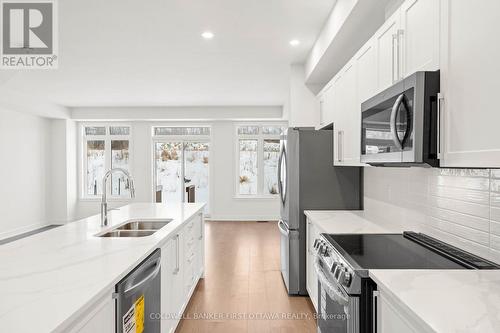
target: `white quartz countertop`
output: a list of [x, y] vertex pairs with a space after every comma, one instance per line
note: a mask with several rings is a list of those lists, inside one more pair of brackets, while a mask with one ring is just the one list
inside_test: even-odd
[[370, 275], [377, 284], [379, 288], [391, 294], [393, 300], [397, 301], [400, 305], [418, 318], [430, 331], [448, 333], [448, 332], [465, 333], [479, 332], [483, 333], [500, 332], [500, 270], [491, 271], [481, 270], [371, 270]]
[[314, 224], [320, 228], [322, 232], [327, 233], [345, 234], [354, 233], [400, 233], [404, 231], [402, 226], [386, 223], [382, 224], [373, 222], [367, 219], [364, 211], [334, 211], [324, 210], [320, 211], [316, 210], [307, 210], [303, 212]]
[[[113, 289], [115, 284], [157, 248], [163, 245], [171, 234], [192, 217], [201, 212], [204, 204], [160, 204], [136, 203], [109, 212], [109, 226], [101, 228], [99, 214], [10, 243], [0, 246], [0, 332], [65, 332], [70, 325], [95, 302]], [[134, 238], [101, 238], [94, 235], [130, 219], [173, 219], [166, 226], [150, 236]]]

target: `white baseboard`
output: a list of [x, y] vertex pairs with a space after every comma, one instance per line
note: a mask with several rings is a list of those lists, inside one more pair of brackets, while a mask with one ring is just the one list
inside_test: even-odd
[[45, 222], [43, 223], [38, 223], [25, 226], [21, 227], [11, 230], [0, 233], [0, 240], [8, 238], [19, 235], [20, 234], [38, 229], [45, 226], [49, 225], [50, 224]]

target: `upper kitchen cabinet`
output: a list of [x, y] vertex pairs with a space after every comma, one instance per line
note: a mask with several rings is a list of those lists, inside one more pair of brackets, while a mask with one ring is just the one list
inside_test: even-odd
[[498, 137], [498, 125], [500, 121], [500, 114], [496, 106], [495, 101], [500, 89], [499, 75], [500, 71], [500, 46], [497, 35], [500, 25], [498, 18], [500, 11], [500, 1], [496, 0], [471, 1], [467, 0], [442, 1], [443, 8], [441, 38], [441, 90], [443, 97], [441, 104], [441, 117], [443, 121], [445, 134], [440, 144], [443, 150], [441, 165], [448, 167], [481, 167], [500, 168], [500, 141]]
[[334, 120], [334, 165], [355, 165], [359, 164], [360, 158], [360, 118], [359, 109], [357, 106], [356, 81], [356, 61], [350, 61], [342, 70], [334, 86], [335, 97]]
[[439, 45], [440, 1], [434, 0], [408, 0], [401, 5], [400, 14], [400, 25], [398, 45], [400, 49], [401, 63], [400, 69], [401, 79], [418, 71], [434, 71], [439, 69]]
[[375, 35], [375, 41], [377, 49], [378, 91], [382, 91], [398, 81], [418, 71], [433, 71], [439, 69], [439, 38], [440, 16], [440, 1], [434, 0], [407, 0], [401, 6], [382, 26]]
[[375, 40], [373, 38], [365, 44], [357, 53], [354, 58], [356, 63], [357, 74], [356, 81], [356, 86], [358, 102], [357, 108], [360, 113], [361, 111], [361, 104], [365, 101], [377, 94], [377, 62]]
[[333, 86], [331, 82], [318, 94], [319, 108], [320, 115], [319, 120], [319, 124], [318, 128], [325, 127], [333, 122], [333, 113], [332, 115], [333, 110], [332, 91], [331, 87]]

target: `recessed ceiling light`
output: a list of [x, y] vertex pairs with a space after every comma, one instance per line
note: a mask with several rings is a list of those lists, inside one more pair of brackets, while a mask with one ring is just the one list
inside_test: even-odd
[[201, 36], [205, 39], [212, 39], [214, 37], [214, 33], [213, 33], [210, 31], [206, 31], [202, 33]]
[[294, 47], [299, 45], [300, 43], [300, 41], [296, 39], [291, 40], [289, 43], [291, 46], [295, 46]]

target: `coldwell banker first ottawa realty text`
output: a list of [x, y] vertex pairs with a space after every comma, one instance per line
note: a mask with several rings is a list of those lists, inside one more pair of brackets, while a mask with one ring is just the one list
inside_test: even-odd
[[33, 0], [29, 1], [0, 0], [1, 34], [0, 52], [1, 56], [0, 68], [5, 69], [56, 69], [58, 64], [57, 13], [56, 2], [48, 0], [40, 1]]

